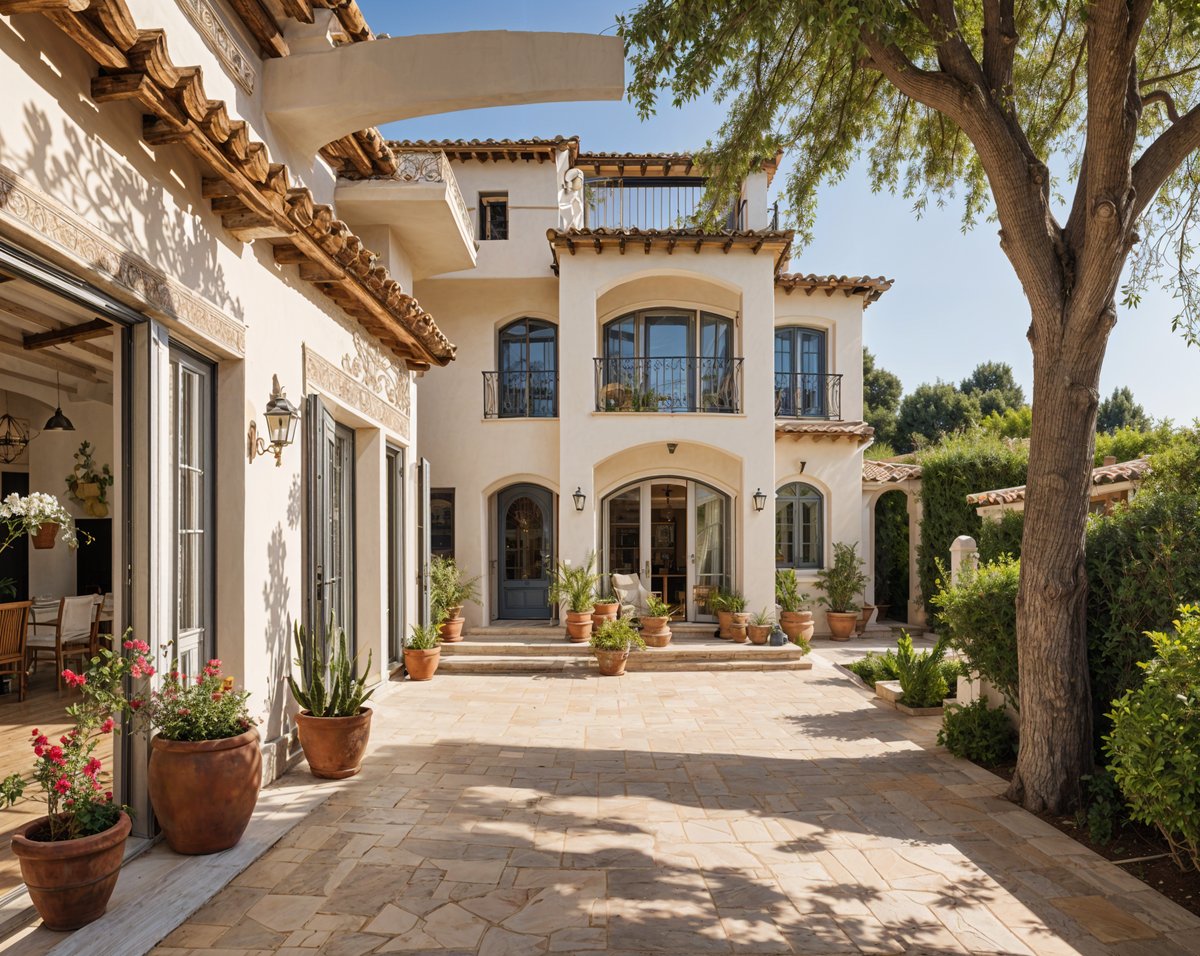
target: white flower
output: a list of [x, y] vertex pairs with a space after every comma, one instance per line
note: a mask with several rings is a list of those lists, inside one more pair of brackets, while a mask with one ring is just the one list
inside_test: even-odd
[[6, 534], [0, 534], [0, 550], [22, 534], [36, 534], [44, 524], [56, 524], [62, 528], [61, 539], [71, 548], [78, 546], [73, 520], [70, 514], [55, 496], [40, 492], [35, 492], [25, 497], [12, 493], [0, 502], [0, 523], [6, 526]]

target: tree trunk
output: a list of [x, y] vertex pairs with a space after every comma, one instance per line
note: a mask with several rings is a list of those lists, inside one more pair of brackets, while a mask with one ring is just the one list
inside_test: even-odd
[[1100, 370], [1113, 311], [1111, 306], [1088, 323], [1075, 323], [1069, 318], [1034, 323], [1034, 328], [1058, 330], [1057, 341], [1043, 341], [1031, 333], [1034, 355], [1034, 392], [1017, 620], [1021, 731], [1017, 768], [1007, 795], [1033, 812], [1063, 813], [1079, 805], [1083, 778], [1093, 767], [1092, 708], [1087, 660], [1086, 622], [1087, 584], [1084, 550], [1094, 451], [1094, 434]]

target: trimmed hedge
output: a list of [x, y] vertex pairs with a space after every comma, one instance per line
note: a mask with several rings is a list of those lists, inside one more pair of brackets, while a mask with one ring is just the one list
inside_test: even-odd
[[1019, 559], [1021, 554], [1024, 517], [1024, 512], [1010, 510], [1002, 513], [998, 520], [988, 520], [983, 523], [978, 541], [979, 559], [980, 563], [992, 563], [1007, 555]]
[[972, 535], [978, 542], [983, 521], [965, 498], [972, 493], [1025, 484], [1028, 465], [1027, 447], [995, 437], [975, 433], [948, 439], [938, 446], [920, 454], [923, 514], [921, 541], [918, 553], [921, 594], [932, 615], [932, 597], [937, 593], [938, 563], [948, 567], [950, 563], [950, 545], [958, 535]]
[[890, 605], [888, 615], [891, 620], [906, 622], [909, 592], [909, 525], [907, 497], [903, 492], [893, 491], [882, 495], [875, 504], [876, 537], [875, 548], [875, 603]]

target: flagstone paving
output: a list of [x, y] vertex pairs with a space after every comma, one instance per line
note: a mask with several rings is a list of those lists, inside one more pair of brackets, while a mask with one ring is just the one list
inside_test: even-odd
[[906, 718], [873, 702], [818, 654], [813, 671], [778, 673], [635, 673], [616, 680], [589, 676], [440, 676], [428, 683], [397, 686], [377, 704], [372, 751], [360, 777], [330, 784], [330, 799], [157, 948], [157, 956], [360, 955], [370, 953], [482, 954], [707, 953], [1116, 954], [1130, 956], [1200, 953], [1199, 920], [1048, 825], [1000, 798], [1004, 782], [933, 747], [937, 718]]

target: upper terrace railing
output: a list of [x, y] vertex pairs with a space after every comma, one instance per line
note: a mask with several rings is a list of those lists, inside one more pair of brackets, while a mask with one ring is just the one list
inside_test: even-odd
[[805, 372], [785, 373], [776, 372], [775, 377], [775, 417], [780, 418], [814, 418], [834, 420], [841, 420], [841, 393], [842, 375]]
[[460, 190], [451, 165], [444, 152], [437, 150], [407, 150], [396, 152], [397, 168], [394, 178], [404, 182], [425, 183], [445, 183], [448, 194], [458, 213], [469, 237], [472, 233], [470, 212]]
[[552, 418], [558, 415], [558, 376], [555, 370], [519, 370], [515, 371], [483, 371], [484, 397], [484, 417], [488, 419], [497, 418]]
[[[584, 227], [590, 229], [628, 230], [633, 228], [664, 230], [686, 226], [699, 210], [705, 187], [704, 178], [655, 178], [622, 177], [589, 180], [584, 187]], [[729, 214], [724, 228], [740, 229], [744, 209], [740, 206]]]

